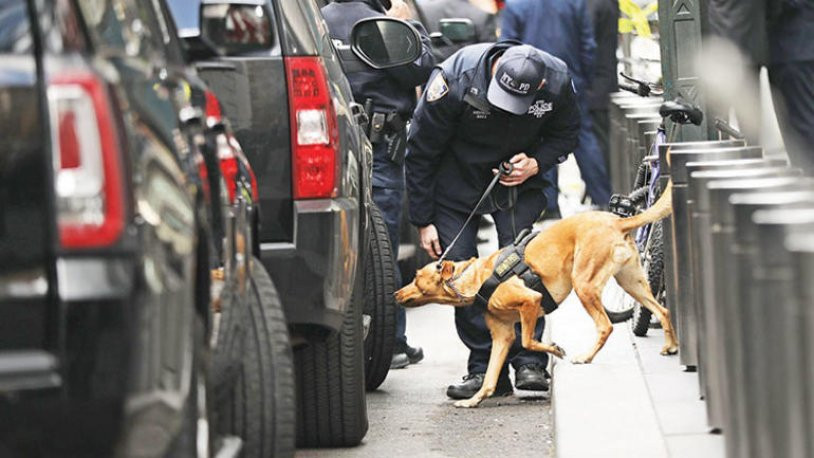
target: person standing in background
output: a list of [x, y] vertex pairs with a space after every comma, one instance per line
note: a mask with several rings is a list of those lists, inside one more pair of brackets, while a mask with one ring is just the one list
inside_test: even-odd
[[776, 111], [786, 149], [792, 164], [805, 168], [809, 173], [814, 171], [814, 0], [776, 0], [768, 10], [769, 61], [768, 70], [770, 82], [774, 90]]
[[[610, 198], [610, 183], [605, 162], [593, 131], [587, 95], [593, 73], [596, 44], [589, 11], [584, 0], [507, 0], [501, 15], [501, 39], [514, 39], [538, 48], [563, 60], [567, 65], [572, 76], [580, 109], [581, 121], [579, 144], [574, 152], [587, 192], [595, 206], [606, 207]], [[546, 177], [555, 185], [547, 189], [548, 212], [558, 215], [557, 194], [558, 190], [556, 169], [552, 169]]]
[[421, 19], [430, 33], [440, 32], [440, 20], [447, 19], [466, 18], [472, 20], [476, 34], [475, 41], [469, 43], [453, 44], [441, 46], [437, 46], [437, 58], [441, 61], [452, 55], [456, 51], [466, 45], [481, 42], [494, 42], [497, 38], [497, 18], [495, 14], [489, 13], [474, 5], [468, 0], [417, 0], [416, 4]]
[[[398, 256], [401, 216], [404, 187], [404, 159], [407, 131], [406, 127], [416, 105], [416, 87], [425, 84], [436, 62], [431, 52], [429, 37], [421, 24], [411, 21], [412, 14], [404, 0], [337, 0], [322, 8], [322, 13], [329, 30], [331, 39], [349, 44], [353, 25], [362, 19], [387, 16], [412, 22], [421, 36], [422, 54], [415, 62], [389, 70], [381, 70], [365, 67], [361, 70], [346, 72], [355, 100], [361, 104], [371, 101], [371, 120], [381, 119], [381, 123], [371, 122], [372, 127], [369, 135], [373, 148], [373, 173], [372, 194], [374, 202], [381, 211], [387, 226], [394, 259]], [[397, 308], [395, 348], [391, 368], [404, 368], [423, 359], [423, 349], [408, 345], [406, 334], [406, 315], [402, 306]], [[400, 287], [401, 281], [398, 267], [394, 266], [395, 284]]]
[[593, 79], [587, 95], [591, 118], [593, 122], [593, 131], [605, 160], [606, 169], [609, 168], [610, 129], [609, 106], [609, 94], [618, 90], [618, 80], [617, 73], [618, 61], [616, 53], [618, 46], [618, 23], [620, 15], [618, 0], [587, 0], [593, 23], [595, 40], [597, 44], [594, 68]]

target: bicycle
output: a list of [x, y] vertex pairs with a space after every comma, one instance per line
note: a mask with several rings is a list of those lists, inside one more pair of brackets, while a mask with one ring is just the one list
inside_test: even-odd
[[[662, 173], [658, 153], [659, 145], [673, 142], [681, 126], [688, 124], [700, 125], [703, 120], [703, 113], [698, 107], [688, 103], [679, 97], [673, 100], [662, 103], [659, 109], [659, 113], [663, 120], [659, 126], [647, 156], [643, 158], [637, 170], [632, 192], [628, 195], [614, 194], [609, 204], [610, 210], [620, 216], [629, 217], [641, 212], [652, 205], [662, 193], [657, 184]], [[663, 227], [661, 221], [641, 227], [634, 237], [653, 296], [664, 306], [665, 302], [663, 240]], [[616, 288], [612, 293], [614, 297], [604, 303], [613, 305], [607, 309], [617, 316], [629, 317], [634, 335], [645, 336], [652, 322], [651, 312], [642, 306], [620, 288]], [[635, 85], [620, 83], [620, 89], [645, 97], [662, 95], [664, 91], [651, 83], [638, 80], [621, 73], [622, 77]], [[673, 123], [668, 135], [664, 120], [669, 118]]]

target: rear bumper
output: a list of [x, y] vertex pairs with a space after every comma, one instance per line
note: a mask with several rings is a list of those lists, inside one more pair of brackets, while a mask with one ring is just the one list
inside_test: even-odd
[[313, 325], [337, 331], [341, 328], [343, 315], [350, 302], [359, 261], [360, 246], [359, 201], [352, 198], [299, 201], [294, 203], [294, 243], [260, 243], [262, 261], [274, 280], [284, 306], [289, 325]]
[[106, 456], [118, 436], [131, 367], [129, 349], [132, 345], [132, 329], [131, 308], [133, 304], [134, 266], [132, 260], [124, 258], [83, 258], [79, 259], [60, 259], [57, 263], [60, 290], [59, 310], [46, 314], [53, 323], [43, 323], [47, 328], [45, 348], [0, 350], [0, 448], [14, 456], [73, 456], [90, 453]]

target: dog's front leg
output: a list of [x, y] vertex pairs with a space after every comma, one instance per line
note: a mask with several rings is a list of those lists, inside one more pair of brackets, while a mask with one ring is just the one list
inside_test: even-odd
[[494, 393], [500, 373], [506, 359], [507, 354], [515, 339], [514, 323], [505, 323], [487, 312], [485, 314], [485, 321], [492, 335], [492, 346], [489, 360], [483, 384], [478, 392], [470, 399], [458, 401], [454, 404], [457, 407], [464, 407], [468, 408], [477, 407], [482, 400], [490, 396]]
[[534, 339], [534, 335], [540, 307], [536, 302], [530, 302], [519, 309], [521, 320], [521, 330], [522, 344], [523, 348], [532, 351], [549, 353], [559, 358], [563, 358], [566, 351], [556, 344], [548, 345]]

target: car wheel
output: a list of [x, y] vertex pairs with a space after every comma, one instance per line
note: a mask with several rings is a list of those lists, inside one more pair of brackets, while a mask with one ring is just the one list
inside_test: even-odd
[[382, 384], [388, 374], [394, 349], [396, 321], [396, 303], [393, 295], [395, 291], [395, 264], [385, 221], [381, 211], [373, 204], [370, 209], [371, 220], [369, 242], [365, 265], [365, 298], [364, 313], [371, 317], [370, 326], [365, 341], [365, 382], [367, 390], [374, 390]]
[[184, 458], [192, 456], [210, 456], [212, 438], [210, 434], [209, 409], [210, 394], [206, 374], [206, 357], [207, 353], [203, 320], [200, 316], [194, 315], [194, 324], [192, 358], [189, 391], [184, 409], [184, 416], [182, 420], [181, 431], [171, 446], [167, 456], [173, 458]]
[[[297, 415], [297, 445], [301, 447], [337, 447], [358, 445], [366, 434], [368, 427], [365, 387], [362, 317], [362, 298], [355, 292], [345, 313], [341, 330], [321, 340], [317, 340], [295, 350], [296, 381], [298, 402]], [[353, 291], [359, 291], [358, 285]]]
[[293, 457], [295, 445], [295, 423], [296, 419], [293, 359], [287, 326], [277, 291], [261, 262], [255, 258], [252, 263], [244, 348], [241, 370], [230, 396], [222, 401], [220, 428], [223, 432], [235, 434], [243, 439], [242, 456], [246, 458], [275, 457]]
[[243, 315], [245, 311], [240, 308], [239, 300], [234, 282], [228, 282], [223, 285], [219, 298], [219, 312], [214, 315], [214, 320], [217, 320], [217, 330], [216, 341], [212, 353], [212, 381], [214, 389], [218, 392], [229, 389], [240, 369], [240, 362], [244, 353], [245, 327]]

